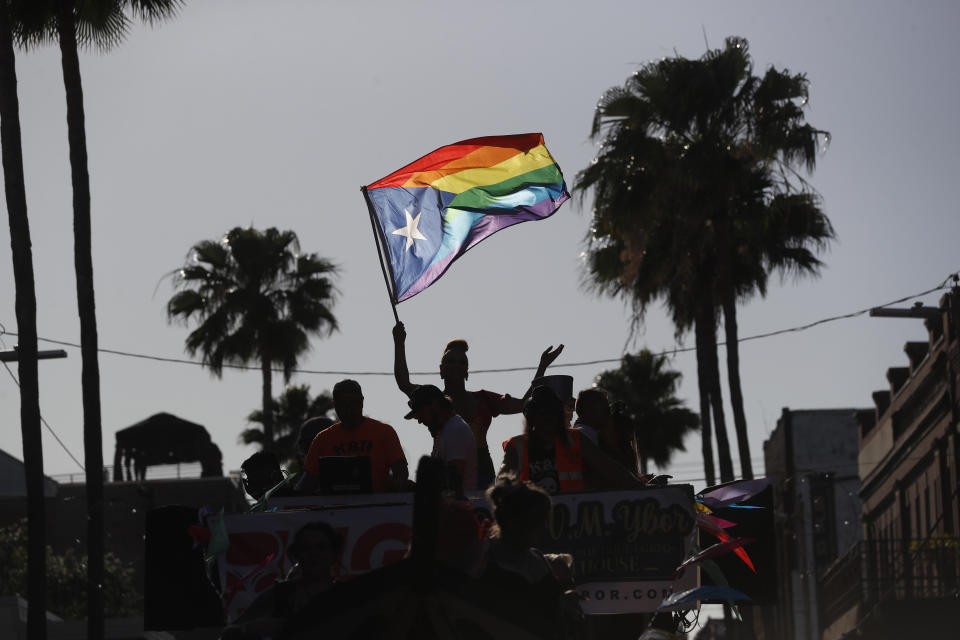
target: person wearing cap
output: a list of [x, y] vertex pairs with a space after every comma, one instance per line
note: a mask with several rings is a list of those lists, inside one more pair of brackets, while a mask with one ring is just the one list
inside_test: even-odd
[[363, 415], [363, 396], [361, 387], [355, 380], [345, 379], [334, 385], [332, 393], [336, 414], [340, 421], [319, 432], [310, 445], [304, 465], [307, 475], [299, 487], [301, 491], [309, 492], [317, 483], [309, 481], [320, 473], [320, 458], [334, 456], [366, 456], [370, 458], [371, 476], [371, 487], [374, 493], [405, 490], [408, 474], [407, 462], [398, 437], [393, 427]]
[[[467, 341], [457, 338], [447, 343], [440, 361], [439, 372], [443, 382], [443, 392], [453, 403], [454, 412], [462, 417], [472, 431], [477, 451], [480, 487], [485, 488], [494, 482], [495, 471], [487, 442], [487, 432], [495, 416], [521, 413], [523, 405], [523, 399], [485, 390], [469, 391], [465, 387], [468, 376]], [[405, 351], [406, 330], [402, 322], [398, 322], [393, 329], [395, 350], [394, 357], [394, 374], [398, 388], [409, 398], [416, 386], [410, 380]], [[555, 349], [551, 345], [542, 353], [535, 378], [543, 376], [548, 366], [559, 356], [563, 348], [562, 344]]]
[[333, 424], [333, 420], [325, 416], [318, 416], [306, 420], [299, 428], [297, 440], [297, 461], [299, 465], [300, 471], [296, 473], [289, 473], [282, 481], [266, 491], [258, 501], [251, 507], [250, 511], [262, 511], [266, 509], [271, 498], [278, 497], [285, 497], [299, 494], [304, 490], [302, 484], [308, 475], [304, 468], [305, 460], [313, 439], [319, 432]]
[[508, 439], [503, 444], [505, 454], [500, 474], [515, 474], [520, 481], [530, 481], [552, 494], [597, 489], [632, 488], [643, 485], [617, 462], [602, 452], [598, 446], [576, 429], [569, 429], [564, 426], [563, 404], [550, 387], [540, 385], [534, 388], [524, 403], [524, 434]]
[[477, 489], [477, 451], [473, 432], [463, 418], [455, 413], [451, 400], [435, 385], [419, 385], [412, 390], [408, 404], [410, 411], [405, 415], [406, 419], [416, 418], [419, 423], [427, 427], [433, 439], [432, 456], [441, 459], [446, 465], [451, 487], [455, 490], [460, 487], [464, 491], [472, 491]]

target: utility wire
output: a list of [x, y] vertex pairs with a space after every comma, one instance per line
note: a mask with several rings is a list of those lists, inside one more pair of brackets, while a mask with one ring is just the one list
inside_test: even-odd
[[[831, 322], [853, 318], [867, 313], [874, 308], [882, 308], [901, 303], [949, 288], [948, 284], [960, 278], [960, 272], [951, 274], [939, 284], [925, 291], [900, 298], [881, 305], [875, 305], [856, 311], [828, 317], [802, 325], [739, 338], [738, 343], [767, 338], [789, 333], [801, 332]], [[107, 354], [155, 361], [198, 366], [205, 366], [204, 362], [180, 358], [174, 358], [103, 348], [98, 348], [98, 352]], [[316, 375], [360, 376], [394, 376], [393, 371], [348, 371], [293, 369], [292, 373]], [[558, 369], [622, 362], [619, 357], [569, 363], [554, 363], [551, 368]], [[514, 367], [481, 369], [471, 370], [470, 374], [504, 373], [537, 370], [533, 365]], [[662, 349], [655, 355], [666, 356], [695, 351], [697, 347], [678, 347], [669, 349]], [[75, 348], [80, 348], [80, 344], [41, 337], [37, 339], [50, 344]], [[261, 367], [255, 366], [224, 363], [223, 368], [261, 371]], [[411, 372], [411, 375], [424, 376], [434, 374], [435, 370], [425, 372]], [[0, 324], [0, 335], [8, 335], [18, 337], [17, 333], [3, 331]], [[726, 342], [718, 342], [716, 346], [724, 346]], [[274, 369], [276, 373], [283, 369]]]
[[[84, 467], [78, 459], [74, 455], [44, 418], [41, 414], [40, 418], [42, 423], [46, 428], [55, 440], [74, 462], [79, 466], [81, 470], [85, 471]], [[19, 381], [11, 369], [6, 362], [2, 362], [4, 367], [10, 375], [17, 387], [21, 387]]]
[[[85, 468], [69, 449], [43, 417], [41, 413], [40, 419], [44, 425], [56, 441], [74, 462], [79, 466], [81, 470], [85, 471]], [[18, 388], [21, 386], [16, 376], [6, 362], [2, 363]], [[2, 336], [7, 333], [4, 325], [0, 322], [0, 346], [6, 346]]]
[[[777, 475], [777, 479], [796, 479], [802, 476], [825, 472], [833, 474], [842, 473], [846, 470], [852, 470], [861, 466], [871, 466], [878, 467], [889, 460], [884, 458], [879, 460], [861, 461], [823, 466], [812, 466], [795, 469], [793, 473], [789, 474]], [[688, 474], [695, 473], [697, 467], [702, 466], [702, 462], [691, 462], [687, 463], [678, 463], [678, 466], [690, 466], [694, 468], [677, 469], [671, 464], [657, 468], [664, 474], [670, 475], [670, 471], [676, 471], [678, 475], [672, 475], [672, 483], [695, 482], [705, 482], [706, 478], [699, 478], [687, 477], [681, 474]], [[924, 454], [920, 455], [909, 455], [897, 459], [898, 464], [907, 461], [917, 461], [922, 460], [931, 454]], [[736, 482], [745, 479], [741, 477], [735, 477]], [[852, 479], [851, 475], [845, 478]], [[755, 458], [753, 462], [759, 462]]]
[[[807, 324], [739, 338], [738, 343], [776, 336], [788, 333], [801, 332], [828, 323], [864, 315], [877, 305], [849, 313], [827, 317]], [[179, 358], [172, 358], [104, 348], [99, 348], [98, 352], [125, 357], [198, 366], [205, 366], [202, 362]], [[955, 283], [960, 277], [960, 273], [954, 272], [936, 286], [925, 291], [907, 296], [879, 305], [880, 308], [891, 306], [946, 289], [952, 279]], [[365, 371], [329, 371], [294, 369], [295, 373], [323, 375], [378, 376], [390, 376], [393, 372]], [[620, 357], [572, 363], [555, 364], [553, 368], [563, 368], [585, 366], [620, 362]], [[83, 471], [84, 467], [66, 446], [46, 420], [41, 415], [41, 421], [56, 441]], [[473, 374], [488, 373], [502, 373], [534, 370], [535, 366], [517, 367], [472, 370]], [[695, 347], [680, 347], [660, 350], [659, 356], [695, 351]], [[64, 341], [38, 337], [38, 341], [80, 349], [80, 344]], [[261, 368], [243, 365], [223, 364], [225, 368], [244, 370], [259, 370]], [[0, 342], [3, 335], [18, 337], [17, 333], [7, 331], [4, 325], [0, 322]], [[15, 384], [19, 387], [19, 381], [7, 364], [3, 363]], [[412, 375], [429, 375], [434, 372], [413, 372]], [[718, 342], [717, 346], [724, 346], [726, 342]], [[690, 479], [689, 481], [706, 480], [704, 479]]]

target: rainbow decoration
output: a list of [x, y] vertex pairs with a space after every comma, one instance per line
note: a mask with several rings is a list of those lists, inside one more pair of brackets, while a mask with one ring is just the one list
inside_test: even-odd
[[392, 299], [396, 303], [416, 295], [441, 277], [456, 259], [479, 242], [500, 230], [521, 222], [549, 218], [569, 196], [561, 171], [544, 145], [542, 133], [475, 138], [442, 147], [363, 189], [390, 272]]

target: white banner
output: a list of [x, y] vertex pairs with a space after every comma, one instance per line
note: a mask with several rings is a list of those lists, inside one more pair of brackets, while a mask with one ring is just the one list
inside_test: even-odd
[[[695, 524], [692, 491], [688, 485], [623, 491], [553, 495], [554, 508], [550, 524], [550, 534], [543, 551], [573, 554], [577, 589], [587, 597], [582, 606], [587, 614], [603, 614], [653, 611], [668, 594], [698, 586], [697, 570], [687, 571], [674, 582], [672, 572], [687, 556]], [[229, 550], [218, 559], [226, 618], [232, 622], [257, 596], [291, 568], [286, 550], [294, 532], [309, 521], [324, 520], [343, 536], [345, 544], [336, 576], [341, 579], [358, 575], [403, 558], [412, 536], [412, 494], [375, 494], [363, 496], [341, 496], [275, 499], [270, 505], [275, 511], [224, 516], [230, 543]], [[489, 508], [482, 493], [469, 496], [480, 517], [489, 517]]]

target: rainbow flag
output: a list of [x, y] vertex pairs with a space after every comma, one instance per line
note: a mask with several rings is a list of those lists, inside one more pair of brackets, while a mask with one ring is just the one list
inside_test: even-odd
[[552, 215], [569, 196], [561, 171], [544, 145], [542, 133], [475, 138], [442, 147], [363, 189], [390, 269], [393, 301], [399, 302], [416, 295], [437, 280], [457, 258], [482, 240], [502, 229], [524, 221], [542, 219]]

